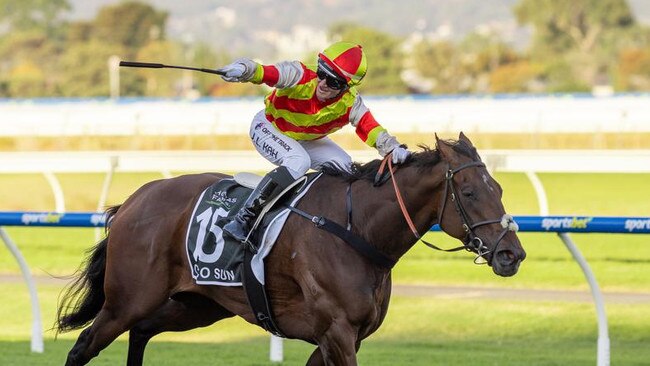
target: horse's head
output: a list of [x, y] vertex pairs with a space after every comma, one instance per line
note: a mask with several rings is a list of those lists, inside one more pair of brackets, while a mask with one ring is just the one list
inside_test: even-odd
[[451, 236], [460, 239], [466, 248], [477, 254], [477, 260], [486, 260], [495, 273], [502, 276], [512, 276], [517, 272], [519, 265], [526, 255], [516, 234], [517, 226], [510, 215], [506, 214], [502, 201], [502, 188], [490, 175], [470, 140], [461, 131], [458, 142], [441, 141], [436, 135], [436, 146], [443, 164], [447, 164], [444, 194], [438, 214], [438, 221], [442, 230]]

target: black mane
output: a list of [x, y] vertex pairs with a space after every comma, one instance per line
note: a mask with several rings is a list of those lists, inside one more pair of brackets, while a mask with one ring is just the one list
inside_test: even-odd
[[[381, 159], [377, 159], [363, 164], [354, 162], [352, 168], [352, 172], [347, 171], [336, 165], [327, 163], [321, 167], [321, 171], [326, 174], [332, 176], [340, 177], [347, 182], [351, 182], [361, 180], [374, 181], [376, 175], [381, 163]], [[416, 167], [421, 172], [426, 172], [431, 170], [435, 165], [441, 161], [440, 154], [437, 150], [421, 144], [419, 145], [420, 151], [414, 152], [403, 165]], [[439, 142], [451, 146], [453, 150], [474, 160], [480, 160], [474, 147], [461, 140], [439, 140]]]

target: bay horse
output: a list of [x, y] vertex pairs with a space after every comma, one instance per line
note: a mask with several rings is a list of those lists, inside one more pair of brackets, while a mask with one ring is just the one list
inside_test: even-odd
[[[121, 334], [129, 330], [128, 365], [142, 365], [146, 344], [153, 336], [166, 331], [183, 331], [205, 326], [236, 315], [258, 326], [242, 287], [203, 286], [194, 284], [184, 246], [188, 222], [197, 198], [206, 187], [229, 176], [215, 173], [203, 173], [149, 182], [140, 188], [121, 205], [107, 209], [107, 236], [89, 251], [87, 262], [63, 297], [57, 313], [57, 332], [81, 328], [92, 322], [80, 335], [67, 357], [66, 365], [84, 365]], [[490, 175], [469, 139], [461, 133], [458, 140], [442, 140], [435, 136], [436, 149], [424, 146], [396, 169], [392, 179], [402, 196], [404, 210], [396, 201], [396, 189], [389, 183], [376, 186], [372, 180], [379, 168], [381, 160], [355, 165], [354, 174], [328, 167], [298, 204], [299, 209], [344, 224], [348, 219], [346, 208], [346, 189], [351, 188], [352, 200], [351, 231], [372, 245], [380, 253], [396, 262], [417, 242], [416, 236], [438, 223], [448, 235], [460, 240], [466, 248], [481, 256], [498, 276], [513, 276], [526, 255], [501, 202], [502, 189]], [[312, 225], [299, 215], [291, 214], [266, 260], [266, 286], [277, 325], [288, 338], [300, 339], [318, 346], [307, 361], [307, 365], [357, 365], [356, 355], [362, 341], [378, 329], [386, 315], [391, 294], [391, 269], [374, 263], [339, 238]]]

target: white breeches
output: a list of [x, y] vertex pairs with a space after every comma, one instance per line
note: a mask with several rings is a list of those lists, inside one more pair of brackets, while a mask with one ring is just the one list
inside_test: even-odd
[[254, 145], [259, 153], [273, 164], [286, 167], [295, 179], [305, 174], [310, 168], [317, 170], [326, 162], [332, 163], [342, 168], [349, 170], [352, 162], [351, 157], [339, 146], [327, 137], [316, 140], [306, 141], [297, 141], [285, 135], [276, 129], [266, 118], [264, 110], [256, 114], [252, 121], [249, 134]]

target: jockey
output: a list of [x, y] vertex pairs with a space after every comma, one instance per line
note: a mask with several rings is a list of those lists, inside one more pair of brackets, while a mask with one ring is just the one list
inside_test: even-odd
[[331, 45], [318, 55], [317, 65], [308, 66], [298, 61], [286, 61], [273, 65], [262, 65], [244, 57], [218, 70], [224, 73], [223, 79], [230, 82], [251, 82], [257, 84], [263, 83], [275, 88], [265, 97], [265, 109], [256, 114], [251, 123], [250, 138], [259, 153], [278, 167], [266, 175], [231, 222], [225, 225], [223, 229], [227, 234], [241, 242], [246, 240], [250, 227], [263, 208], [264, 203], [274, 198], [294, 181], [304, 175], [309, 168], [318, 169], [325, 163], [330, 163], [349, 171], [352, 163], [351, 157], [327, 136], [349, 123], [356, 128], [357, 135], [368, 145], [377, 149], [380, 155], [384, 156], [392, 152], [392, 161], [396, 164], [404, 162], [411, 153], [379, 124], [365, 105], [355, 87], [360, 84], [366, 73], [367, 65], [366, 57], [360, 45], [346, 42], [338, 42]]

